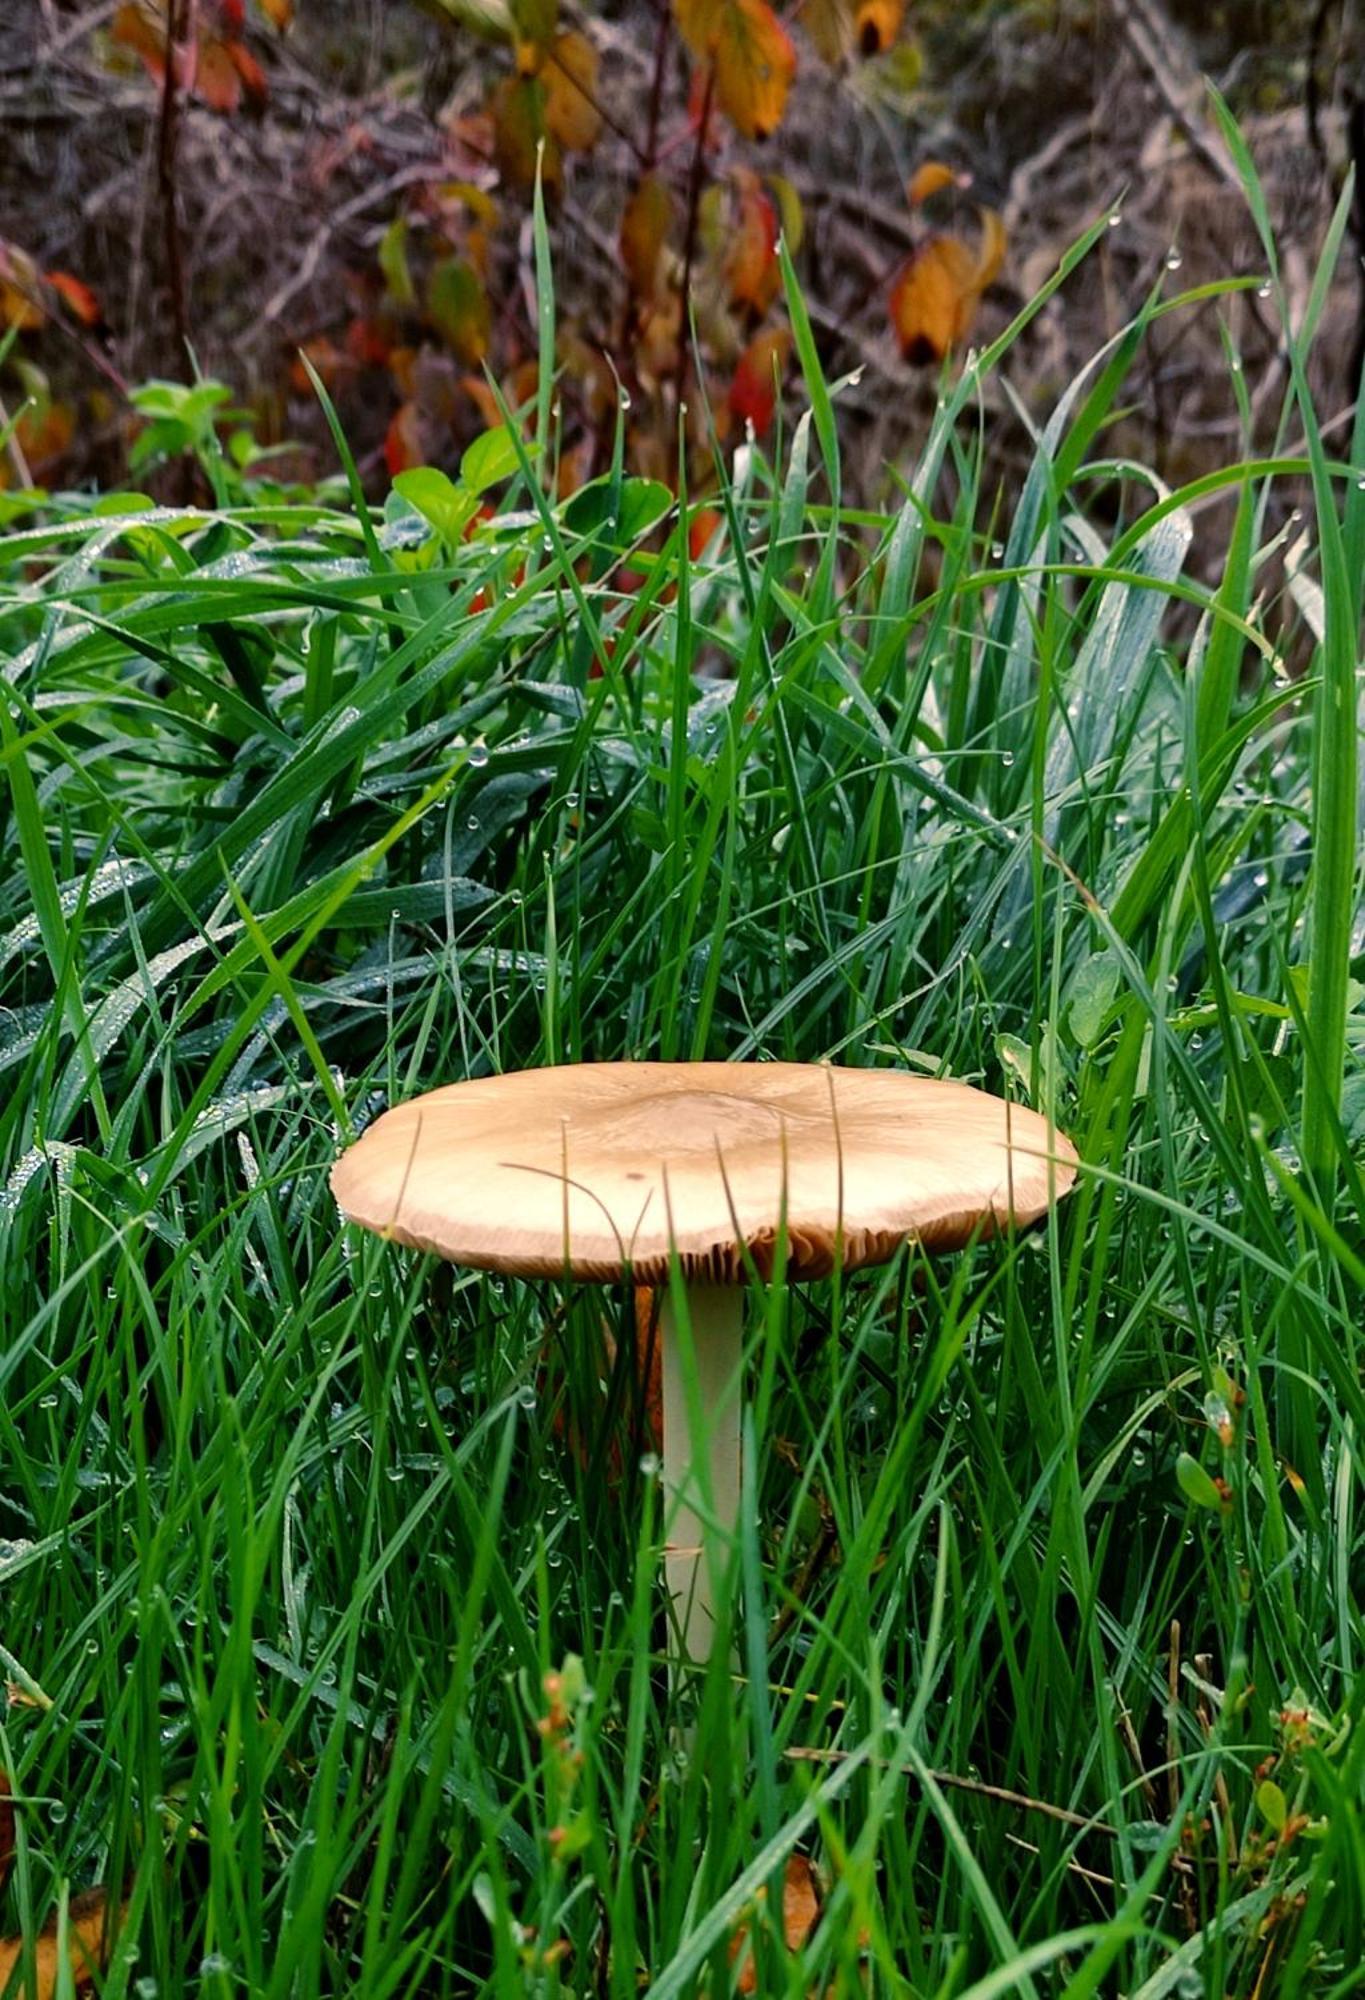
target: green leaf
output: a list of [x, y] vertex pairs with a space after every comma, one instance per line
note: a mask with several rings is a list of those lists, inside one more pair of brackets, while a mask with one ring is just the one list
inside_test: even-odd
[[477, 367], [487, 352], [491, 321], [488, 299], [478, 275], [465, 259], [448, 258], [439, 262], [432, 271], [428, 287], [427, 306], [432, 323], [459, 359], [470, 367]]
[[1283, 1833], [1288, 1819], [1288, 1804], [1282, 1788], [1272, 1780], [1266, 1779], [1257, 1787], [1256, 1802], [1262, 1815], [1277, 1834]]
[[645, 478], [627, 478], [618, 487], [608, 474], [581, 487], [566, 504], [562, 518], [572, 534], [622, 551], [632, 546], [667, 514], [674, 501], [668, 488], [658, 481]]
[[393, 479], [394, 490], [432, 525], [453, 548], [460, 542], [469, 523], [477, 512], [477, 495], [463, 484], [457, 486], [444, 472], [432, 467], [418, 467], [401, 472]]
[[472, 442], [463, 454], [460, 470], [461, 483], [479, 496], [493, 486], [511, 478], [518, 470], [519, 460], [515, 438], [509, 426], [500, 425], [483, 433]]
[[407, 256], [407, 223], [405, 217], [399, 216], [394, 218], [385, 230], [379, 244], [378, 262], [390, 296], [399, 306], [410, 307], [416, 304], [416, 293]]
[[1103, 952], [1092, 955], [1081, 963], [1072, 979], [1068, 1000], [1068, 1024], [1073, 1037], [1080, 1047], [1090, 1049], [1099, 1039], [1120, 986], [1120, 969], [1111, 954]]
[[1223, 1497], [1215, 1481], [1193, 1456], [1182, 1451], [1177, 1460], [1176, 1467], [1177, 1481], [1185, 1497], [1194, 1505], [1214, 1511], [1222, 1511]]

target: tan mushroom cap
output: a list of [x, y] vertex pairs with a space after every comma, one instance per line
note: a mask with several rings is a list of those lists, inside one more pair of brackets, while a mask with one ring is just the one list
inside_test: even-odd
[[529, 1070], [457, 1083], [406, 1102], [381, 1116], [332, 1168], [331, 1186], [344, 1216], [395, 1240], [465, 1265], [519, 1275], [604, 1280], [629, 1272], [643, 1283], [665, 1278], [674, 1244], [685, 1276], [716, 1283], [743, 1279], [746, 1251], [761, 1272], [770, 1270], [784, 1212], [789, 1275], [809, 1278], [844, 1269], [885, 1262], [908, 1237], [938, 1249], [960, 1246], [978, 1229], [1033, 1221], [1075, 1182], [1075, 1149], [1039, 1115], [962, 1084], [887, 1071], [816, 1065], [622, 1062]]

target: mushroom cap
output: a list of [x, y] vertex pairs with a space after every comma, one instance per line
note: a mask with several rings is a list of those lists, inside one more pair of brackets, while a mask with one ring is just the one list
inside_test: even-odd
[[885, 1261], [909, 1238], [947, 1250], [1009, 1222], [1030, 1223], [1074, 1183], [1077, 1155], [1069, 1142], [1037, 1114], [966, 1085], [889, 1071], [823, 1065], [620, 1062], [527, 1070], [451, 1084], [389, 1110], [335, 1163], [330, 1183], [343, 1215], [389, 1238], [462, 1264], [516, 1275], [659, 1281], [667, 1276], [672, 1248], [688, 1278], [718, 1283], [743, 1281], [747, 1255], [764, 1275], [771, 1270], [784, 1217], [789, 1276], [812, 1277]]

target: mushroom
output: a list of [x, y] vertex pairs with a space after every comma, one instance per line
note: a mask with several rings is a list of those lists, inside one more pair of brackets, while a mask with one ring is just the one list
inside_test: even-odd
[[1004, 1224], [1033, 1222], [1075, 1181], [1075, 1148], [1041, 1116], [964, 1084], [891, 1071], [802, 1064], [659, 1063], [643, 1061], [552, 1067], [463, 1081], [408, 1101], [382, 1115], [332, 1168], [331, 1186], [344, 1216], [393, 1240], [472, 1267], [520, 1276], [633, 1281], [665, 1287], [661, 1315], [665, 1487], [671, 1506], [665, 1565], [681, 1659], [700, 1663], [710, 1656], [714, 1611], [739, 1515], [744, 1286], [750, 1270], [770, 1277], [784, 1243], [786, 1275], [804, 1279], [886, 1262], [907, 1239], [949, 1250]]

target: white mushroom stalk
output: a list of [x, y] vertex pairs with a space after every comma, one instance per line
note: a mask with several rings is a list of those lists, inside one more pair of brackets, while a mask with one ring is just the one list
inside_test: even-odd
[[[686, 1287], [686, 1330], [678, 1326], [670, 1293], [665, 1291], [660, 1313], [664, 1483], [666, 1515], [665, 1574], [678, 1655], [684, 1661], [704, 1661], [711, 1656], [717, 1610], [740, 1519], [743, 1332], [744, 1290], [740, 1285], [692, 1284]], [[696, 1402], [688, 1396], [690, 1375]]]

